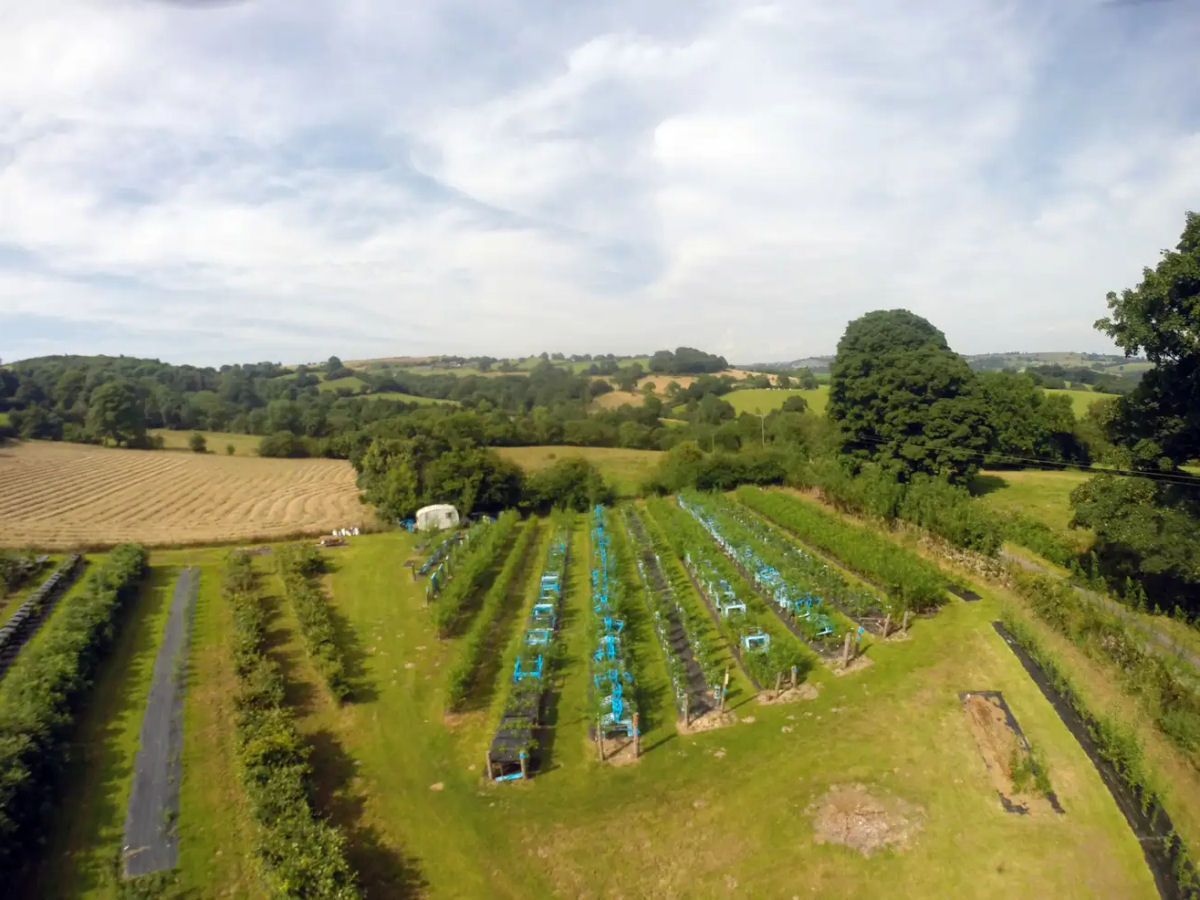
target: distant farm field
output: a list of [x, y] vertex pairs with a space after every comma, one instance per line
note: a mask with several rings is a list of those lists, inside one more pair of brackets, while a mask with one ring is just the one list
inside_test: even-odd
[[498, 447], [494, 448], [499, 455], [520, 465], [525, 471], [530, 472], [545, 468], [562, 459], [580, 457], [586, 459], [594, 464], [608, 483], [622, 496], [635, 496], [643, 480], [652, 472], [661, 456], [661, 451], [552, 445], [520, 447]]
[[207, 453], [227, 455], [227, 447], [234, 446], [234, 455], [249, 456], [256, 456], [258, 447], [262, 439], [262, 435], [216, 432], [195, 432], [183, 430], [151, 429], [149, 434], [163, 438], [163, 448], [170, 450], [190, 450], [188, 442], [193, 433], [200, 433], [205, 437]]
[[1011, 471], [1007, 470], [983, 471], [973, 480], [972, 489], [986, 506], [1001, 512], [1020, 512], [1060, 532], [1067, 532], [1073, 513], [1070, 501], [1070, 493], [1077, 486], [1093, 476], [1089, 473], [1073, 470], [1061, 471], [1027, 469]]
[[236, 541], [327, 531], [335, 527], [365, 524], [371, 514], [359, 503], [353, 468], [343, 460], [287, 460], [176, 452], [120, 450], [57, 442], [27, 442], [0, 448], [0, 545], [60, 548], [135, 540], [155, 545]]
[[807, 401], [809, 411], [817, 415], [824, 415], [828, 400], [829, 390], [828, 385], [821, 385], [816, 388], [808, 390], [792, 389], [755, 389], [737, 390], [721, 397], [731, 404], [737, 413], [767, 413], [780, 408], [790, 396], [801, 396]]
[[1087, 412], [1090, 407], [1099, 402], [1116, 397], [1118, 395], [1087, 390], [1065, 389], [1047, 389], [1047, 393], [1069, 397], [1076, 418], [1082, 418]]

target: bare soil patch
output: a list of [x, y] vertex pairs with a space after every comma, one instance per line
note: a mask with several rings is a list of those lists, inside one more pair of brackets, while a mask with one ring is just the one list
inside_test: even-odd
[[816, 699], [819, 694], [819, 686], [808, 683], [802, 683], [793, 688], [789, 687], [777, 692], [770, 690], [761, 691], [756, 695], [756, 699], [759, 704], [768, 705]]
[[862, 783], [847, 785], [833, 785], [828, 792], [809, 807], [807, 813], [812, 817], [814, 829], [814, 842], [843, 844], [867, 857], [882, 848], [907, 849], [923, 825], [924, 813], [922, 809], [901, 799], [874, 793]]
[[1035, 811], [1048, 812], [1052, 803], [1038, 791], [1029, 789], [1019, 790], [1013, 779], [1013, 764], [1029, 760], [1030, 749], [1002, 698], [997, 692], [968, 692], [961, 695], [962, 703], [971, 730], [990, 777], [1006, 811], [1025, 814]]
[[735, 724], [739, 721], [737, 714], [731, 710], [727, 710], [723, 713], [718, 710], [714, 709], [692, 719], [687, 725], [681, 722], [677, 723], [677, 731], [682, 734], [689, 734], [705, 732]]

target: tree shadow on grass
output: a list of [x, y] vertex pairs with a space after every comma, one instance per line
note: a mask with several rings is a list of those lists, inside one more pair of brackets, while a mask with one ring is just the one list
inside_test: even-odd
[[972, 496], [983, 496], [1004, 488], [1008, 486], [1008, 482], [1003, 478], [995, 475], [977, 474], [970, 481], [968, 487]]
[[351, 691], [347, 701], [355, 703], [368, 703], [379, 699], [376, 684], [368, 678], [366, 672], [367, 653], [357, 633], [346, 617], [330, 603], [329, 611], [334, 633], [334, 639], [342, 654], [346, 677], [351, 687]]
[[[267, 629], [264, 636], [268, 656], [279, 668], [284, 680], [284, 704], [298, 716], [303, 717], [313, 713], [317, 702], [317, 691], [313, 684], [305, 678], [298, 675], [300, 656], [306, 652], [302, 646], [283, 647], [292, 637], [291, 631], [280, 622], [280, 599], [272, 595], [264, 595], [260, 601], [266, 614]], [[297, 634], [296, 639], [299, 643], [303, 639]]]
[[406, 856], [386, 844], [377, 830], [364, 821], [365, 797], [354, 785], [355, 765], [329, 730], [322, 730], [308, 736], [314, 775], [314, 805], [318, 812], [340, 828], [346, 838], [346, 857], [357, 873], [367, 898], [404, 898], [421, 896], [428, 886], [415, 857]]

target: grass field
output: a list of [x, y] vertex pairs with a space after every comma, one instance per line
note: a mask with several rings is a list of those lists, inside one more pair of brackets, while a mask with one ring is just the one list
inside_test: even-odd
[[737, 413], [766, 413], [781, 408], [784, 402], [791, 396], [801, 396], [807, 401], [809, 411], [819, 416], [824, 415], [828, 400], [829, 390], [828, 385], [822, 385], [810, 390], [790, 389], [753, 389], [737, 390], [721, 397], [732, 405]]
[[1072, 515], [1069, 493], [1078, 485], [1092, 477], [1089, 473], [1069, 470], [1053, 471], [1028, 469], [1011, 471], [1007, 470], [984, 471], [977, 475], [972, 485], [972, 491], [978, 495], [983, 503], [991, 508], [1006, 512], [1021, 512], [1059, 531], [1067, 532]]
[[645, 478], [652, 472], [661, 456], [661, 451], [551, 445], [521, 447], [498, 447], [494, 448], [499, 455], [516, 463], [528, 472], [537, 471], [565, 458], [580, 457], [592, 462], [620, 496], [634, 496]]
[[365, 386], [365, 382], [360, 378], [356, 376], [345, 376], [343, 377], [329, 381], [325, 380], [321, 380], [317, 387], [320, 392], [333, 392], [339, 389], [346, 389], [353, 393], [357, 393]]
[[1073, 389], [1047, 389], [1046, 394], [1063, 395], [1069, 397], [1076, 418], [1082, 418], [1091, 406], [1104, 400], [1113, 398], [1118, 395], [1087, 390]]
[[[262, 439], [262, 435], [201, 431], [206, 440], [207, 453], [228, 456], [226, 449], [231, 444], [234, 448], [234, 456], [257, 456], [258, 446]], [[151, 436], [162, 436], [164, 443], [164, 449], [190, 451], [188, 440], [193, 432], [181, 430], [152, 429], [148, 431]]]
[[[677, 734], [661, 656], [644, 619], [629, 630], [645, 692], [643, 756], [635, 766], [602, 767], [586, 739], [588, 569], [583, 521], [574, 530], [563, 627], [564, 660], [546, 770], [530, 782], [496, 786], [481, 781], [482, 755], [495, 716], [486, 708], [443, 719], [444, 674], [458, 642], [437, 640], [423, 601], [424, 586], [405, 569], [416, 538], [403, 532], [364, 536], [328, 555], [335, 569], [326, 581], [346, 645], [361, 662], [362, 698], [342, 708], [331, 703], [299, 644], [294, 619], [272, 600], [271, 651], [283, 666], [301, 731], [312, 750], [318, 808], [348, 834], [348, 853], [372, 897], [686, 896], [1155, 897], [1155, 890], [1135, 839], [1080, 748], [990, 626], [996, 602], [956, 603], [914, 626], [909, 640], [875, 645], [871, 667], [840, 679], [821, 669], [810, 678], [820, 689], [816, 700], [771, 706], [740, 700], [732, 727], [693, 735]], [[179, 565], [201, 565], [202, 587], [189, 666], [180, 833], [180, 880], [189, 897], [258, 897], [264, 892], [246, 852], [245, 821], [229, 760], [229, 697], [223, 694], [228, 611], [216, 590], [220, 551], [197, 549], [155, 554], [154, 578], [131, 613], [97, 687], [106, 699], [84, 721], [90, 766], [73, 769], [71, 814], [63, 816], [39, 896], [118, 897], [113, 871], [140, 706], [166, 608], [165, 591]], [[1002, 810], [959, 703], [957, 690], [1001, 689], [1019, 722], [1043, 756], [1066, 815], [1010, 815]], [[816, 844], [809, 809], [832, 785], [855, 784], [910, 804], [920, 828], [908, 845], [864, 858], [842, 846]], [[528, 567], [521, 576], [528, 587], [539, 569]]]
[[36, 546], [50, 548], [106, 545], [129, 540], [158, 544], [229, 542], [327, 531], [334, 527], [366, 524], [372, 514], [357, 501], [354, 471], [346, 461], [321, 459], [289, 460], [159, 451], [116, 450], [77, 444], [38, 441], [0, 447], [0, 546]]
[[399, 392], [377, 392], [365, 396], [369, 399], [382, 399], [395, 400], [424, 405], [434, 405], [438, 404], [459, 406], [458, 401], [429, 398], [416, 395]]

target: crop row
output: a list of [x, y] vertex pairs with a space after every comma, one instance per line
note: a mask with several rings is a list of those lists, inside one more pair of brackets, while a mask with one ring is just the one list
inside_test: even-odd
[[756, 687], [763, 687], [778, 679], [779, 674], [793, 670], [805, 673], [811, 668], [811, 657], [800, 642], [768, 608], [756, 591], [747, 584], [737, 566], [714, 543], [702, 525], [686, 511], [665, 499], [651, 498], [645, 503], [651, 519], [662, 532], [667, 543], [683, 563], [711, 617]]
[[474, 527], [483, 529], [478, 538], [472, 539], [468, 552], [433, 604], [432, 617], [440, 638], [448, 637], [460, 630], [470, 615], [472, 602], [478, 591], [484, 587], [500, 559], [511, 543], [514, 531], [520, 522], [520, 516], [514, 509], [501, 514], [494, 523]]
[[62, 804], [54, 794], [57, 777], [67, 762], [74, 718], [96, 668], [109, 649], [117, 630], [119, 612], [135, 593], [146, 569], [147, 552], [141, 545], [127, 544], [114, 548], [84, 586], [51, 622], [39, 640], [20, 656], [0, 688], [0, 871], [13, 872], [22, 865], [26, 852], [44, 840], [49, 818]]
[[781, 610], [797, 619], [811, 620], [816, 609], [825, 604], [858, 621], [869, 618], [883, 619], [885, 615], [894, 611], [889, 603], [870, 590], [852, 586], [835, 567], [780, 536], [769, 524], [718, 496], [689, 492], [684, 502], [706, 527], [717, 542], [747, 570], [754, 581], [771, 595]]
[[627, 505], [622, 511], [627, 533], [635, 546], [637, 567], [648, 606], [653, 614], [655, 631], [665, 657], [678, 711], [686, 720], [690, 714], [692, 688], [696, 673], [706, 686], [708, 695], [719, 700], [722, 687], [723, 668], [720, 649], [713, 637], [709, 622], [690, 605], [681, 602], [674, 588], [664, 571], [661, 559], [652, 545], [643, 523], [632, 506]]
[[591, 696], [592, 721], [596, 723], [597, 738], [601, 740], [617, 737], [636, 738], [639, 732], [637, 708], [635, 694], [634, 661], [627, 645], [626, 635], [625, 590], [620, 577], [607, 510], [602, 506], [596, 506], [592, 512], [590, 540], [591, 566], [591, 612], [588, 629], [592, 673]]
[[502, 713], [487, 753], [487, 775], [494, 780], [505, 781], [528, 777], [531, 768], [537, 761], [535, 730], [542, 724], [542, 715], [551, 679], [561, 648], [558, 639], [558, 632], [569, 551], [571, 513], [559, 513], [524, 629], [514, 637], [515, 647], [505, 656], [511, 670], [501, 707]]
[[21, 604], [4, 625], [0, 627], [0, 678], [16, 657], [23, 645], [36, 630], [57, 599], [68, 590], [82, 568], [82, 557], [77, 554], [70, 554], [60, 564], [34, 592]]
[[344, 655], [338, 643], [334, 622], [328, 599], [312, 581], [326, 568], [324, 558], [316, 548], [311, 546], [290, 546], [278, 550], [278, 568], [284, 584], [285, 593], [295, 612], [306, 649], [315, 667], [326, 683], [332, 695], [340, 702], [349, 698], [352, 689], [346, 670]]
[[284, 702], [285, 682], [277, 664], [267, 655], [266, 610], [259, 595], [250, 556], [243, 552], [233, 552], [227, 558], [222, 594], [232, 608], [234, 628], [231, 652], [238, 685], [235, 697], [236, 760], [239, 778], [255, 822], [254, 852], [262, 863], [274, 897], [346, 900], [359, 897], [355, 874], [345, 856], [345, 836], [334, 826], [314, 816], [310, 800], [313, 784], [307, 749]]
[[946, 580], [936, 566], [885, 538], [864, 528], [853, 525], [813, 504], [783, 493], [746, 486], [735, 492], [740, 501], [778, 525], [795, 533], [805, 542], [832, 556], [843, 565], [878, 585], [894, 599], [889, 610], [894, 613], [940, 606], [946, 599]]
[[503, 616], [504, 609], [510, 600], [510, 594], [523, 566], [528, 550], [538, 531], [536, 520], [530, 519], [520, 525], [519, 534], [500, 572], [492, 583], [474, 620], [459, 650], [459, 655], [449, 670], [446, 705], [449, 710], [459, 710], [469, 697], [477, 677], [477, 672], [486, 653], [495, 651], [491, 644], [492, 635]]

